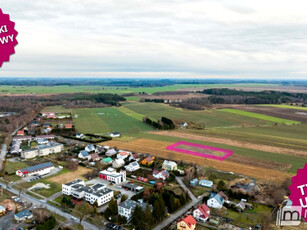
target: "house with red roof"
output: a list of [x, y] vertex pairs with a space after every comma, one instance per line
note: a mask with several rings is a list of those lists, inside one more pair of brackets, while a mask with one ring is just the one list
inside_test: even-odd
[[193, 217], [198, 221], [206, 222], [210, 217], [210, 208], [205, 204], [203, 204], [199, 206], [193, 211]]
[[122, 151], [117, 154], [117, 159], [125, 159], [130, 156], [130, 153], [126, 151]]
[[24, 130], [19, 130], [18, 132], [17, 130], [17, 135], [20, 136], [24, 136]]
[[192, 230], [196, 229], [196, 225], [197, 221], [194, 219], [192, 215], [189, 215], [179, 221], [177, 224], [177, 229], [180, 230]]
[[72, 124], [65, 124], [65, 129], [72, 129]]

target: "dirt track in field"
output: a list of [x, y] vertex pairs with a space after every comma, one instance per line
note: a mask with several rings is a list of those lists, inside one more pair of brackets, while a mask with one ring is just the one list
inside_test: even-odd
[[145, 139], [138, 139], [127, 142], [115, 141], [114, 140], [101, 143], [104, 145], [115, 146], [118, 148], [128, 150], [133, 152], [142, 153], [147, 153], [161, 158], [170, 159], [178, 161], [182, 160], [188, 162], [195, 163], [204, 166], [209, 166], [221, 170], [249, 176], [254, 178], [266, 180], [281, 181], [287, 178], [291, 177], [291, 174], [271, 169], [261, 167], [257, 167], [252, 165], [238, 163], [227, 160], [221, 162], [216, 160], [175, 152], [166, 150], [165, 147], [173, 143], [169, 142], [160, 141]]
[[66, 173], [53, 177], [49, 179], [48, 180], [48, 181], [55, 182], [60, 184], [64, 184], [66, 183], [74, 180], [80, 178], [82, 179], [82, 176], [86, 174], [87, 173], [92, 171], [92, 169], [90, 169], [83, 167], [79, 166], [77, 170], [75, 171], [70, 172]]
[[249, 142], [245, 142], [228, 139], [211, 137], [207, 136], [201, 136], [193, 134], [177, 132], [175, 131], [160, 131], [156, 132], [149, 132], [151, 133], [159, 135], [184, 138], [202, 141], [205, 141], [223, 144], [239, 147], [257, 150], [282, 154], [291, 155], [301, 157], [307, 157], [307, 152], [298, 150], [283, 148], [272, 146], [258, 144], [254, 144]]

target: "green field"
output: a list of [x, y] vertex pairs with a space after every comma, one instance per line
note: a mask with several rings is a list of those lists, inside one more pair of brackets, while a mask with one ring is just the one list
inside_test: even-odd
[[139, 114], [142, 114], [156, 120], [161, 119], [162, 116], [169, 118], [178, 123], [184, 121], [197, 124], [202, 125], [206, 128], [221, 127], [240, 126], [244, 125], [245, 126], [268, 125], [273, 125], [273, 123], [269, 121], [265, 121], [237, 114], [230, 115], [226, 112], [219, 110], [211, 110], [199, 111], [185, 110], [158, 103], [128, 103], [123, 106]]
[[296, 124], [300, 124], [300, 122], [296, 121], [279, 118], [265, 115], [257, 113], [250, 112], [234, 109], [220, 109], [220, 111], [223, 111], [229, 113], [236, 114], [249, 117], [255, 118], [272, 122], [284, 124], [291, 125]]
[[152, 94], [152, 93], [166, 91], [174, 91], [182, 89], [192, 88], [198, 90], [206, 88], [213, 88], [236, 87], [265, 87], [280, 86], [277, 84], [272, 84], [250, 83], [240, 83], [236, 84], [177, 84], [168, 86], [160, 87], [125, 87], [103, 86], [69, 86], [65, 85], [59, 86], [22, 86], [0, 85], [0, 94], [5, 94], [9, 93], [16, 94], [47, 94], [70, 93], [80, 92], [101, 93], [115, 93], [119, 94], [130, 93], [135, 93], [144, 92]]
[[60, 106], [49, 106], [45, 107], [40, 111], [43, 112], [49, 112], [64, 113], [68, 113], [72, 110], [68, 109], [64, 108], [65, 107], [58, 105]]
[[101, 108], [79, 109], [73, 109], [72, 111], [74, 122], [76, 128], [79, 132], [88, 133], [102, 134], [110, 132], [119, 132], [124, 135], [130, 135], [141, 132], [146, 131], [150, 131], [154, 129], [141, 121], [133, 117], [122, 112], [118, 109], [114, 107], [108, 107], [106, 108]]
[[277, 105], [273, 104], [262, 104], [260, 105], [256, 105], [259, 106], [267, 106], [281, 108], [292, 109], [303, 110], [307, 110], [307, 107], [298, 106], [288, 105], [279, 105], [275, 104]]
[[135, 135], [135, 137], [163, 141], [172, 142], [174, 143], [182, 140], [183, 141], [191, 142], [206, 145], [232, 150], [235, 154], [244, 156], [249, 157], [251, 161], [259, 159], [269, 162], [276, 162], [284, 164], [291, 164], [291, 168], [287, 171], [291, 173], [296, 173], [296, 169], [303, 168], [307, 158], [297, 157], [289, 155], [275, 153], [262, 151], [251, 149], [239, 147], [223, 144], [206, 141], [201, 141], [193, 139], [182, 138], [167, 136], [158, 135], [150, 133], [143, 133]]

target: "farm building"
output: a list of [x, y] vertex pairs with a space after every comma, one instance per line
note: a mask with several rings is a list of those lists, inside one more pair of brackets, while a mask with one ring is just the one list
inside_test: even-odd
[[25, 221], [29, 219], [33, 218], [33, 214], [28, 210], [24, 210], [20, 212], [19, 212], [14, 215], [14, 219], [17, 221]]
[[54, 169], [54, 165], [50, 162], [45, 162], [47, 163], [44, 163], [29, 167], [19, 170], [16, 171], [16, 175], [23, 177], [35, 175], [43, 175], [48, 174]]
[[211, 188], [212, 188], [213, 184], [213, 182], [208, 180], [200, 180], [199, 183], [199, 185], [204, 187]]
[[104, 170], [99, 173], [99, 178], [100, 178], [107, 181], [111, 182], [115, 184], [118, 184], [126, 181], [126, 171], [120, 171], [119, 173], [114, 169], [110, 167], [106, 170]]
[[172, 171], [177, 170], [177, 166], [176, 162], [172, 161], [164, 160], [163, 165], [162, 163], [162, 168], [168, 171]]
[[192, 217], [194, 216], [189, 215], [180, 220], [177, 224], [177, 230], [192, 230], [196, 229], [196, 227], [197, 221]]
[[210, 208], [205, 204], [203, 204], [199, 206], [193, 211], [193, 217], [198, 221], [206, 222], [210, 217]]

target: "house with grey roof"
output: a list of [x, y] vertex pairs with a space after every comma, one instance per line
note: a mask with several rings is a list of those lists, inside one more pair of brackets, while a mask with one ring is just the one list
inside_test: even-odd
[[[125, 201], [119, 204], [118, 209], [118, 214], [126, 218], [128, 223], [131, 220], [134, 209], [138, 206], [142, 207], [143, 210], [145, 210], [147, 204], [145, 203], [136, 202], [136, 201], [128, 199], [128, 200]], [[150, 205], [151, 210], [152, 210], [152, 206]]]
[[28, 209], [24, 210], [15, 214], [14, 217], [15, 220], [18, 221], [23, 221], [33, 218], [33, 214], [28, 210], [26, 210]]
[[80, 151], [80, 153], [78, 154], [78, 158], [85, 160], [90, 160], [91, 158], [91, 157], [88, 151], [84, 150]]

